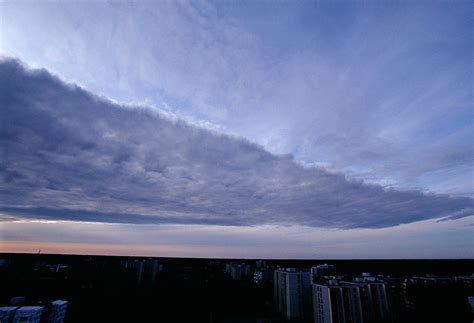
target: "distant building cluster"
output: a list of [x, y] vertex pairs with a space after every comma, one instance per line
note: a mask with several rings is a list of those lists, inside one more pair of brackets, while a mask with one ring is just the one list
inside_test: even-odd
[[372, 322], [383, 322], [389, 318], [389, 306], [385, 283], [366, 273], [359, 277], [355, 277], [351, 282], [341, 280], [334, 276], [324, 276], [333, 271], [334, 266], [325, 264], [313, 267], [308, 271], [300, 270], [293, 268], [278, 269], [274, 271], [274, 303], [277, 310], [288, 320], [298, 319], [308, 321], [312, 320], [317, 323], [328, 323], [351, 322], [355, 323]]
[[[413, 312], [417, 310], [416, 306], [423, 306], [423, 302], [415, 298], [431, 299], [429, 286], [451, 286], [455, 284], [464, 288], [474, 288], [474, 275], [468, 276], [457, 276], [453, 279], [429, 274], [420, 277], [414, 276], [405, 279], [381, 275], [372, 275], [366, 272], [355, 275], [336, 275], [335, 266], [331, 264], [319, 264], [308, 269], [269, 267], [265, 261], [259, 260], [255, 264], [232, 262], [226, 264], [225, 270], [231, 278], [235, 280], [246, 279], [253, 275], [253, 282], [257, 285], [273, 286], [273, 305], [275, 309], [285, 320], [290, 321], [322, 323], [368, 323], [399, 322], [404, 320], [400, 318], [400, 312]], [[465, 300], [469, 306], [469, 310], [474, 314], [474, 294]], [[443, 298], [447, 296], [433, 294], [433, 297]]]
[[233, 280], [239, 280], [247, 278], [251, 276], [253, 272], [252, 270], [252, 266], [248, 264], [244, 263], [235, 263], [234, 262], [226, 264], [226, 271], [230, 276]]
[[162, 266], [159, 261], [159, 259], [153, 258], [146, 259], [139, 259], [121, 260], [121, 266], [123, 269], [131, 271], [134, 274], [137, 285], [148, 284], [155, 285], [157, 282], [158, 275], [161, 270], [162, 272]]
[[[384, 322], [399, 322], [399, 315], [402, 310], [412, 311], [416, 309], [414, 305], [424, 303], [413, 299], [423, 297], [428, 300], [434, 298], [445, 299], [450, 295], [430, 294], [435, 289], [426, 289], [427, 287], [440, 286], [452, 286], [453, 280], [449, 278], [438, 277], [431, 275], [402, 279], [380, 275], [373, 276], [369, 273], [363, 273], [348, 280], [343, 276], [334, 276], [334, 265], [322, 264], [307, 270], [291, 268], [281, 268], [274, 270], [273, 283], [274, 307], [287, 320], [321, 323], [361, 323]], [[457, 276], [454, 280], [459, 287], [472, 288], [474, 276]], [[474, 313], [474, 296], [469, 296], [467, 301], [469, 302], [471, 313]]]
[[334, 265], [326, 264], [322, 264], [314, 267], [311, 267], [311, 273], [313, 280], [317, 279], [319, 277], [323, 277], [326, 275], [330, 274], [334, 269]]
[[[64, 322], [67, 310], [68, 302], [63, 300], [56, 300], [45, 306], [8, 306], [0, 307], [0, 323], [41, 323], [45, 322], [50, 323], [60, 323]], [[11, 299], [11, 303], [15, 303], [19, 301], [18, 297]]]

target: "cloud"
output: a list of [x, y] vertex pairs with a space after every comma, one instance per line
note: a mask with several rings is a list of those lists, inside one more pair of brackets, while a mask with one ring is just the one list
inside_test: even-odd
[[122, 102], [147, 102], [189, 120], [199, 120], [227, 133], [237, 134], [262, 145], [272, 153], [292, 153], [298, 161], [324, 165], [358, 178], [401, 188], [422, 188], [441, 193], [474, 196], [472, 176], [474, 125], [472, 121], [472, 15], [469, 1], [434, 1], [428, 6], [413, 2], [377, 2], [325, 3], [309, 1], [276, 3], [228, 1], [219, 3], [169, 1], [129, 3], [48, 2], [40, 3], [4, 1], [0, 4], [3, 16], [1, 52], [48, 69], [86, 86], [90, 90]]
[[240, 226], [249, 226], [265, 224], [300, 225], [317, 227], [356, 228], [372, 228], [387, 227], [433, 218], [462, 217], [474, 214], [474, 204], [471, 198], [389, 189], [346, 178], [343, 174], [329, 172], [322, 168], [304, 166], [294, 161], [292, 155], [275, 155], [244, 139], [225, 135], [170, 118], [145, 107], [124, 106], [96, 96], [75, 85], [65, 83], [45, 70], [28, 70], [18, 60], [4, 59], [0, 63], [1, 109], [0, 146], [1, 152], [0, 175], [1, 212], [19, 218], [141, 224], [153, 223], [208, 224]]

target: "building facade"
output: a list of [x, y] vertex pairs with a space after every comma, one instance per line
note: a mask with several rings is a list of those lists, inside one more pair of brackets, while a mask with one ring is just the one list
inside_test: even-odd
[[68, 303], [67, 301], [60, 300], [56, 300], [51, 303], [51, 308], [48, 323], [63, 323], [65, 319]]
[[390, 318], [390, 310], [385, 282], [376, 280], [373, 276], [366, 279], [356, 279], [352, 282], [347, 282], [335, 280], [329, 280], [324, 283], [319, 283], [313, 284], [313, 304], [315, 316], [315, 322], [320, 323], [364, 323], [387, 322]]
[[7, 307], [0, 307], [0, 322], [5, 323], [3, 322], [8, 323], [12, 322], [13, 319], [16, 311], [18, 307], [16, 306], [9, 306]]
[[314, 317], [314, 322], [319, 323], [363, 323], [362, 303], [358, 286], [342, 282], [329, 281], [328, 283], [320, 284], [313, 284], [312, 288]]
[[289, 269], [279, 269], [274, 272], [274, 303], [277, 310], [285, 316], [287, 320], [296, 319], [308, 319], [312, 317], [311, 296], [311, 276], [310, 272], [298, 271], [289, 267]]
[[15, 311], [15, 315], [13, 321], [13, 323], [39, 323], [41, 319], [43, 308], [42, 306], [22, 306]]
[[244, 279], [249, 277], [253, 274], [252, 272], [252, 268], [250, 265], [243, 263], [229, 263], [227, 264], [226, 265], [226, 272], [230, 275], [233, 280], [237, 280]]

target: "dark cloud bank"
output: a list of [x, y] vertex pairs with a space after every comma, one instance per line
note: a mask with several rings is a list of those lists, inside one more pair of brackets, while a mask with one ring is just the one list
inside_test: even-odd
[[95, 96], [76, 86], [64, 83], [44, 70], [29, 71], [17, 60], [3, 59], [0, 64], [0, 93], [1, 97], [0, 160], [0, 210], [4, 217], [125, 223], [176, 223], [232, 225], [255, 225], [268, 223], [305, 225], [317, 227], [366, 228], [386, 227], [425, 219], [450, 217], [457, 218], [473, 214], [473, 199], [430, 194], [413, 191], [396, 191], [347, 179], [343, 175], [330, 173], [323, 169], [304, 167], [294, 162], [290, 156], [276, 156], [245, 140], [222, 135], [162, 116], [146, 108], [124, 107]]

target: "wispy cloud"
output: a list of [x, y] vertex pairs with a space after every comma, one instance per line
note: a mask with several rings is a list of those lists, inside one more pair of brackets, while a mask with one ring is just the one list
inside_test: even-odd
[[1, 157], [1, 212], [20, 218], [85, 221], [91, 222], [206, 224], [247, 226], [263, 224], [303, 225], [316, 227], [365, 228], [387, 227], [432, 218], [454, 217], [458, 218], [474, 214], [472, 198], [427, 194], [417, 191], [400, 191], [349, 179], [339, 173], [331, 173], [322, 168], [304, 166], [294, 161], [292, 155], [274, 155], [261, 147], [241, 138], [224, 135], [177, 120], [168, 118], [146, 107], [122, 106], [94, 95], [75, 85], [67, 84], [43, 70], [28, 70], [17, 60], [3, 59], [0, 66], [0, 92], [2, 96], [0, 140]]
[[122, 102], [146, 102], [184, 118], [244, 137], [274, 153], [292, 153], [297, 160], [331, 167], [362, 179], [398, 187], [413, 187], [436, 192], [473, 196], [472, 175], [474, 126], [472, 120], [472, 13], [470, 1], [404, 2], [251, 2], [232, 1], [218, 2], [189, 2], [185, 1], [91, 3], [87, 2], [59, 3], [4, 2], [0, 4], [3, 14], [0, 51], [47, 68], [94, 91]]

